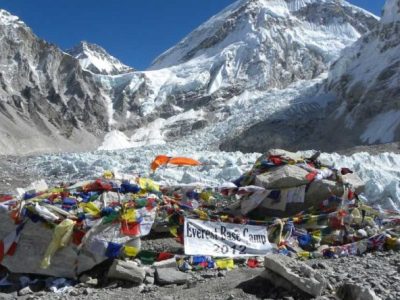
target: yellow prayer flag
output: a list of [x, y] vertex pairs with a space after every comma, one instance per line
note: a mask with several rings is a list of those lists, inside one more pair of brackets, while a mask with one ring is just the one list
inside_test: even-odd
[[130, 246], [124, 246], [124, 252], [126, 256], [132, 257], [136, 257], [138, 254], [140, 250], [138, 248]]
[[216, 259], [215, 262], [218, 268], [222, 270], [229, 270], [234, 268], [234, 263], [233, 259]]

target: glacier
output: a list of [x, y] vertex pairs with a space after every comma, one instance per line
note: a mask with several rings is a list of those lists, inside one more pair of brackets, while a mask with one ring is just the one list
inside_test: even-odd
[[[174, 144], [156, 145], [130, 149], [107, 151], [99, 151], [83, 153], [70, 153], [46, 155], [35, 157], [27, 157], [24, 161], [26, 169], [35, 170], [36, 178], [45, 178], [50, 185], [54, 185], [64, 182], [72, 182], [100, 176], [107, 170], [111, 170], [120, 178], [130, 179], [134, 176], [150, 177], [160, 183], [168, 185], [189, 184], [200, 187], [205, 186], [214, 187], [236, 179], [243, 173], [251, 169], [256, 160], [262, 154], [256, 153], [228, 152], [209, 150], [198, 143], [188, 144], [180, 142]], [[366, 184], [366, 190], [362, 196], [373, 206], [380, 209], [388, 209], [400, 211], [400, 154], [388, 153], [370, 154], [366, 152], [361, 152], [350, 155], [341, 155], [337, 153], [322, 153], [320, 158], [323, 163], [338, 168], [347, 167], [355, 171]], [[150, 169], [150, 164], [158, 154], [164, 154], [172, 156], [186, 156], [199, 160], [203, 165], [196, 167], [162, 167], [153, 174]], [[307, 157], [312, 151], [299, 152]]]

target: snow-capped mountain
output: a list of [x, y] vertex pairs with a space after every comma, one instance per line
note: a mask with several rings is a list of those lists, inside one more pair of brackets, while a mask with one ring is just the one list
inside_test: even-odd
[[[102, 149], [159, 144], [186, 138], [191, 141], [201, 140], [218, 145], [265, 120], [274, 120], [295, 104], [316, 105], [325, 105], [327, 100], [316, 97], [331, 63], [337, 59], [341, 50], [355, 42], [361, 35], [366, 34], [378, 24], [377, 17], [342, 0], [239, 0], [209, 20], [190, 34], [179, 43], [157, 58], [148, 71], [130, 71], [111, 58], [103, 49], [84, 43], [68, 54], [37, 38], [26, 25], [5, 11], [1, 13], [0, 28], [5, 34], [0, 43], [1, 82], [0, 93], [3, 112], [0, 116], [2, 142], [0, 153], [25, 153], [39, 150], [43, 151], [94, 148], [99, 146], [99, 141], [106, 133]], [[290, 127], [283, 127], [280, 123], [282, 134], [286, 134]], [[61, 142], [54, 142], [55, 137], [59, 137]]]
[[400, 0], [387, 0], [385, 5], [381, 22], [377, 28], [364, 36], [351, 47], [344, 50], [341, 57], [333, 66], [329, 75], [329, 88], [335, 91], [340, 99], [339, 105], [334, 112], [334, 117], [339, 120], [344, 120], [346, 127], [358, 133], [361, 142], [370, 144], [391, 142], [400, 139]]
[[[223, 150], [259, 151], [275, 146], [291, 149], [321, 149], [327, 151], [333, 151], [364, 144], [388, 143], [400, 140], [400, 15], [400, 0], [387, 0], [383, 12], [382, 18], [378, 26], [365, 34], [355, 43], [343, 50], [338, 60], [332, 64], [327, 79], [321, 81], [319, 86], [305, 96], [305, 88], [297, 90], [291, 105], [281, 110], [280, 113], [262, 118], [233, 138], [229, 138], [222, 143]], [[307, 105], [310, 101], [314, 103], [314, 107]]]
[[121, 63], [118, 59], [110, 55], [106, 50], [99, 46], [95, 44], [91, 44], [87, 42], [83, 41], [73, 48], [66, 51], [69, 54], [78, 59], [83, 69], [92, 72], [96, 74], [111, 75], [115, 75], [128, 73], [134, 71], [134, 69]]
[[78, 60], [66, 54], [54, 45], [48, 43], [35, 36], [29, 27], [16, 17], [0, 9], [0, 154], [24, 154], [38, 152], [92, 149], [109, 125], [109, 120], [107, 112], [107, 103], [108, 99], [104, 97], [101, 89], [93, 79], [90, 73], [82, 70]]
[[[343, 48], [351, 44], [377, 24], [377, 17], [342, 0], [242, 0], [236, 2], [200, 26], [175, 46], [156, 59], [148, 71], [135, 73], [129, 83], [125, 82], [124, 95], [120, 100], [126, 110], [121, 111], [121, 116], [126, 116], [122, 133], [117, 131], [109, 134], [102, 148], [107, 149], [110, 143], [114, 146], [119, 139], [125, 147], [154, 143], [161, 143], [187, 135], [199, 129], [211, 127], [233, 115], [228, 101], [246, 92], [252, 105], [257, 102], [261, 92], [277, 89], [282, 90], [297, 82], [314, 79], [325, 73]], [[251, 125], [255, 120], [250, 116], [247, 126]], [[274, 106], [275, 99], [270, 99], [270, 105]]]

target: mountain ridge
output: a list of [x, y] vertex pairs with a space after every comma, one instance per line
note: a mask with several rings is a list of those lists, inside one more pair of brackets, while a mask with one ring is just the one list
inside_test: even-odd
[[[123, 68], [122, 73], [94, 72], [78, 58], [86, 44], [72, 52], [77, 58], [63, 52], [56, 47], [52, 48], [32, 34], [27, 40], [43, 45], [45, 51], [37, 47], [34, 54], [27, 46], [19, 55], [28, 57], [27, 61], [20, 59], [26, 70], [31, 70], [17, 83], [3, 82], [3, 95], [6, 100], [2, 112], [2, 124], [10, 123], [10, 111], [18, 116], [18, 104], [10, 96], [12, 88], [21, 99], [22, 106], [28, 103], [37, 103], [36, 109], [42, 113], [34, 120], [25, 113], [20, 121], [38, 126], [48, 137], [61, 136], [60, 140], [66, 143], [64, 150], [96, 148], [102, 144], [101, 148], [138, 146], [150, 144], [161, 144], [182, 139], [189, 140], [205, 132], [209, 139], [221, 144], [235, 135], [284, 108], [306, 95], [316, 92], [331, 64], [340, 55], [340, 50], [356, 41], [360, 36], [373, 29], [377, 22], [376, 17], [343, 1], [335, 0], [255, 0], [245, 1], [241, 0], [231, 5], [195, 30], [175, 46], [180, 48], [189, 38], [190, 44], [184, 52], [178, 50], [182, 57], [172, 66], [167, 67], [159, 62], [161, 57], [167, 57], [178, 48], [173, 47], [160, 56], [149, 70], [143, 71], [132, 71]], [[249, 116], [243, 119], [237, 127], [227, 126], [226, 133], [221, 135], [219, 131], [235, 118], [241, 118], [241, 103], [246, 103]], [[48, 68], [46, 64], [35, 59], [38, 53], [50, 60], [55, 57], [56, 67]], [[265, 112], [258, 113], [258, 119], [251, 118], [252, 111], [260, 102], [265, 103]], [[81, 133], [91, 142], [83, 145], [70, 137], [79, 137]], [[2, 134], [13, 144], [9, 128], [3, 128]], [[11, 46], [2, 53], [15, 54], [21, 50]], [[47, 140], [42, 147], [54, 152], [54, 145]], [[99, 46], [87, 46], [97, 53], [107, 53]], [[32, 94], [22, 93], [25, 85], [36, 91]], [[39, 75], [39, 82], [31, 83], [36, 71]], [[48, 118], [46, 111], [52, 111], [53, 116]], [[327, 100], [323, 99], [320, 104], [324, 106]], [[15, 147], [9, 147], [8, 151], [15, 151]], [[276, 100], [283, 95], [284, 101]], [[213, 26], [212, 32], [207, 31]]]

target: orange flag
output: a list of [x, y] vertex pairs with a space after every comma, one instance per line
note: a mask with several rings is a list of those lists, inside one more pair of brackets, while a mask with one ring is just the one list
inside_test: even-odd
[[190, 158], [182, 157], [169, 157], [165, 155], [158, 155], [151, 164], [151, 168], [153, 172], [154, 171], [161, 166], [165, 165], [170, 164], [181, 166], [197, 166], [202, 164], [198, 161]]

